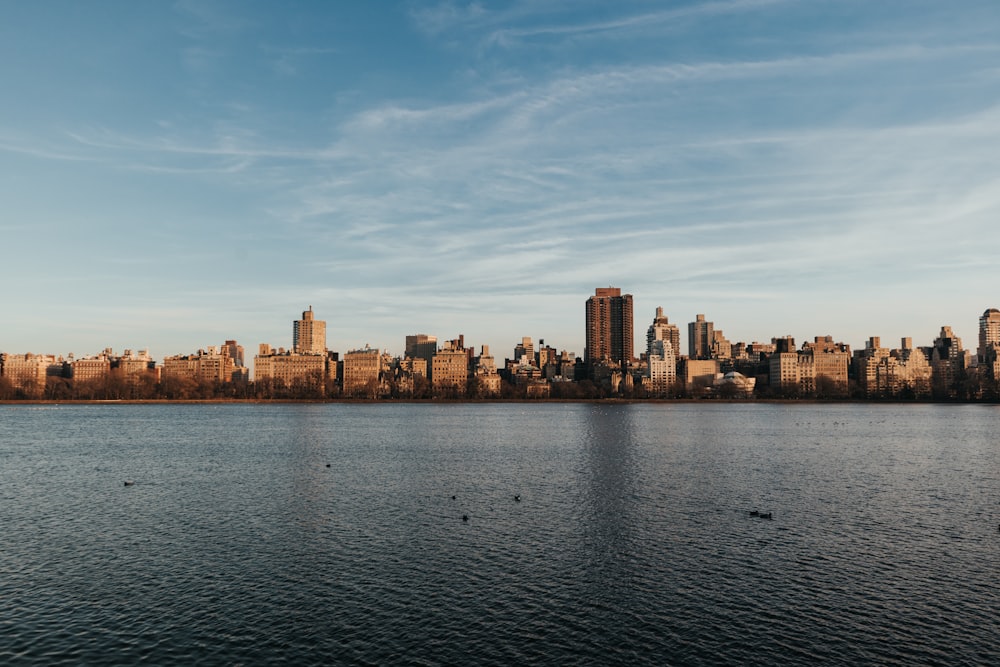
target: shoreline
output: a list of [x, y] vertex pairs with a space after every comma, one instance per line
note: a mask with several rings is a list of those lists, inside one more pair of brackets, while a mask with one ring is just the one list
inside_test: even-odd
[[124, 399], [82, 400], [24, 399], [0, 400], [0, 406], [35, 405], [226, 405], [235, 404], [261, 405], [272, 404], [375, 404], [452, 405], [475, 404], [593, 404], [619, 405], [630, 404], [760, 404], [847, 405], [1000, 405], [1000, 401], [990, 400], [963, 400], [825, 399], [799, 399], [777, 398], [744, 399], [696, 398], [663, 399], [659, 398], [607, 398], [585, 399], [541, 398], [531, 399], [381, 399], [328, 398], [316, 399], [243, 399], [224, 398], [220, 399]]

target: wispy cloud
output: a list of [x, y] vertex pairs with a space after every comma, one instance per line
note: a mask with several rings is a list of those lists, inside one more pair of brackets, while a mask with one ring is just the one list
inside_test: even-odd
[[[294, 31], [269, 33], [258, 12], [235, 18], [218, 5], [180, 5], [169, 50], [182, 76], [171, 83], [185, 103], [138, 103], [127, 117], [69, 115], [30, 128], [5, 119], [0, 145], [4, 161], [54, 167], [77, 197], [45, 218], [34, 192], [20, 199], [34, 219], [108, 218], [97, 237], [118, 238], [147, 215], [156, 219], [141, 236], [165, 258], [149, 267], [151, 284], [170, 285], [158, 307], [196, 299], [192, 317], [209, 311], [211, 298], [229, 299], [250, 313], [236, 286], [245, 282], [261, 307], [281, 309], [290, 297], [336, 304], [338, 336], [358, 344], [380, 342], [363, 331], [416, 326], [425, 311], [435, 314], [419, 327], [498, 343], [516, 327], [561, 327], [565, 346], [576, 350], [582, 301], [596, 284], [619, 284], [643, 299], [642, 309], [663, 305], [680, 321], [710, 306], [725, 310], [727, 320], [833, 318], [821, 308], [846, 314], [847, 294], [874, 294], [903, 303], [965, 300], [970, 273], [988, 274], [1000, 240], [992, 231], [1000, 211], [998, 45], [974, 30], [918, 21], [868, 21], [862, 37], [849, 20], [828, 28], [821, 4], [778, 0], [733, 0], [668, 6], [522, 2], [421, 5], [408, 18], [423, 32], [397, 53], [387, 43], [358, 50], [366, 77], [345, 76], [339, 46], [315, 31], [300, 44]], [[126, 284], [137, 266], [104, 260], [92, 278]], [[721, 321], [730, 336], [762, 339], [786, 331], [745, 330]], [[761, 34], [721, 30], [741, 22], [750, 17]], [[852, 17], [864, 12], [865, 2], [841, 10]], [[191, 298], [192, 284], [214, 287]]]
[[623, 33], [631, 34], [638, 30], [648, 34], [654, 32], [663, 34], [664, 28], [682, 29], [682, 25], [671, 26], [687, 21], [749, 12], [772, 7], [776, 5], [787, 4], [790, 0], [734, 0], [718, 2], [708, 2], [660, 11], [637, 14], [601, 21], [578, 23], [573, 22], [532, 27], [512, 28], [501, 28], [491, 31], [485, 39], [485, 43], [505, 47], [509, 47], [527, 38], [560, 36], [569, 37], [612, 35], [621, 37]]

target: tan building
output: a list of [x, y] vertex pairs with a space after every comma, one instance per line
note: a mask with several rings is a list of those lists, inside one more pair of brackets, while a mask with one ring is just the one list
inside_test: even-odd
[[22, 391], [26, 395], [34, 397], [42, 396], [46, 386], [46, 379], [49, 375], [58, 376], [63, 374], [64, 362], [62, 358], [50, 355], [27, 354], [7, 354], [3, 355], [2, 374], [10, 383], [12, 388]]
[[71, 373], [74, 383], [80, 383], [98, 381], [108, 378], [111, 374], [113, 353], [111, 349], [107, 347], [101, 354], [89, 357], [78, 359], [73, 359], [70, 363]]
[[858, 387], [868, 397], [876, 396], [885, 392], [889, 392], [895, 376], [895, 360], [890, 361], [890, 350], [881, 346], [880, 337], [872, 336], [866, 343], [865, 350], [855, 350], [853, 362], [855, 370], [855, 376]]
[[716, 375], [719, 371], [719, 364], [717, 360], [711, 359], [706, 360], [686, 359], [683, 364], [684, 372], [684, 382], [685, 386], [689, 391], [705, 390], [713, 386]]
[[427, 377], [427, 361], [422, 358], [411, 358], [407, 357], [400, 361], [400, 369], [405, 375]]
[[924, 352], [912, 345], [912, 338], [904, 337], [901, 341], [901, 349], [891, 351], [891, 355], [895, 358], [900, 369], [902, 378], [900, 391], [911, 390], [916, 398], [930, 397], [932, 389], [932, 368]]
[[381, 357], [379, 349], [364, 348], [366, 349], [350, 351], [344, 354], [342, 388], [344, 395], [371, 398], [376, 398], [379, 393], [379, 388], [381, 364]]
[[466, 390], [469, 372], [469, 356], [459, 340], [447, 341], [444, 347], [436, 352], [432, 360], [431, 381], [435, 395], [456, 394], [460, 396], [465, 394]]
[[229, 356], [227, 348], [223, 346], [210, 346], [192, 355], [178, 355], [166, 357], [163, 362], [161, 374], [163, 380], [182, 380], [211, 383], [216, 382], [232, 382], [236, 373], [235, 361]]
[[857, 351], [854, 356], [855, 377], [859, 388], [868, 397], [884, 396], [895, 397], [910, 391], [914, 397], [925, 397], [930, 395], [932, 370], [925, 354], [919, 349], [913, 347], [911, 338], [903, 338], [901, 348], [890, 350], [881, 346], [879, 337], [871, 337], [867, 343], [865, 349]]
[[130, 349], [126, 349], [121, 357], [112, 361], [112, 370], [116, 370], [124, 376], [129, 378], [136, 379], [148, 374], [158, 379], [158, 373], [153, 359], [147, 350], [141, 350], [136, 354]]
[[495, 358], [491, 355], [489, 346], [484, 345], [481, 349], [481, 355], [475, 360], [473, 374], [479, 384], [480, 390], [484, 397], [495, 397], [500, 395], [501, 385], [501, 379], [496, 366]]
[[732, 350], [732, 343], [726, 339], [721, 330], [714, 330], [711, 348], [711, 354], [712, 358], [720, 360], [729, 360], [733, 357]]
[[969, 364], [968, 353], [963, 349], [961, 339], [954, 335], [951, 327], [943, 325], [939, 337], [935, 340], [930, 352], [930, 361], [932, 368], [932, 384], [935, 392], [940, 396], [954, 397], [958, 395], [959, 381], [964, 377], [965, 371]]
[[823, 397], [844, 397], [848, 395], [849, 389], [849, 370], [851, 359], [851, 354], [849, 346], [843, 343], [835, 343], [830, 335], [822, 337], [816, 336], [813, 342], [804, 344], [802, 352], [812, 356], [814, 383], [816, 392]]
[[82, 383], [103, 380], [111, 376], [120, 376], [133, 383], [146, 376], [154, 380], [158, 379], [155, 362], [146, 350], [142, 350], [137, 354], [127, 348], [121, 356], [115, 355], [112, 348], [107, 348], [99, 354], [69, 361], [70, 373], [74, 383]]
[[314, 320], [314, 314], [310, 305], [309, 310], [303, 312], [301, 320], [293, 321], [293, 352], [297, 354], [309, 354], [325, 356], [327, 351], [326, 334], [326, 321]]
[[783, 392], [795, 394], [811, 394], [815, 388], [815, 369], [811, 355], [801, 355], [796, 351], [785, 351], [771, 354], [768, 361], [769, 367], [769, 383], [772, 388]]
[[698, 360], [710, 359], [712, 354], [712, 347], [715, 340], [713, 322], [707, 321], [704, 314], [698, 314], [695, 321], [688, 324], [689, 359]]
[[311, 386], [318, 387], [323, 385], [327, 377], [327, 355], [313, 354], [299, 354], [292, 352], [277, 353], [267, 344], [260, 344], [259, 352], [254, 359], [254, 378], [256, 382], [271, 381], [276, 385], [285, 387], [302, 386]]

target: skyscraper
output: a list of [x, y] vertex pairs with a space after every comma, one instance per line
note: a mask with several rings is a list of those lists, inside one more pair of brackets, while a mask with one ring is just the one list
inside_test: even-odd
[[301, 320], [294, 321], [293, 328], [293, 351], [298, 354], [326, 354], [326, 322], [313, 319], [312, 305], [308, 311], [304, 311]]
[[980, 319], [979, 339], [978, 354], [980, 363], [986, 362], [990, 356], [995, 356], [998, 348], [1000, 348], [1000, 310], [994, 308], [990, 308], [984, 312]]
[[935, 340], [929, 356], [933, 370], [933, 383], [938, 394], [954, 398], [958, 392], [958, 382], [967, 367], [967, 352], [963, 349], [961, 339], [953, 334], [951, 326], [942, 326], [940, 336]]
[[633, 358], [634, 337], [633, 332], [633, 298], [631, 294], [622, 295], [620, 288], [609, 287], [596, 289], [594, 296], [589, 297], [586, 303], [586, 338], [585, 361], [589, 367], [601, 361], [613, 364], [623, 365], [631, 362]]
[[988, 397], [995, 397], [1000, 387], [1000, 310], [993, 308], [986, 310], [980, 319], [979, 344], [977, 351], [978, 363], [980, 377], [985, 383], [984, 388]]
[[432, 371], [432, 360], [437, 351], [437, 340], [436, 336], [424, 334], [415, 334], [405, 336], [405, 357], [412, 359], [422, 358], [426, 363], [426, 371], [429, 379]]
[[705, 315], [698, 314], [695, 321], [688, 324], [689, 336], [689, 358], [694, 360], [701, 359], [712, 359], [712, 348], [714, 341], [714, 324], [705, 320]]
[[651, 353], [654, 341], [659, 340], [669, 341], [675, 355], [679, 354], [680, 348], [680, 333], [679, 329], [676, 325], [670, 324], [668, 318], [664, 315], [662, 307], [657, 307], [656, 311], [656, 315], [651, 326], [647, 329], [647, 355]]

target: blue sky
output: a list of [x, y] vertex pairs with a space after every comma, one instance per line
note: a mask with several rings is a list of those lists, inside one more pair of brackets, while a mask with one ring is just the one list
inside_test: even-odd
[[859, 347], [872, 334], [895, 346], [902, 335], [926, 346], [946, 324], [975, 349], [979, 314], [1000, 302], [1000, 5], [994, 1], [844, 0], [397, 2], [50, 2], [0, 3], [0, 220], [2, 297], [0, 351], [62, 354], [148, 348], [155, 357], [186, 353], [235, 337], [252, 355], [260, 342], [290, 346], [292, 321], [310, 305], [328, 324], [328, 346], [342, 352], [368, 344], [401, 354], [405, 335], [420, 332], [487, 345], [502, 359], [524, 335], [582, 355], [584, 302], [596, 287], [612, 285], [634, 294], [639, 341], [659, 305], [682, 328], [702, 312], [733, 341], [827, 335]]

